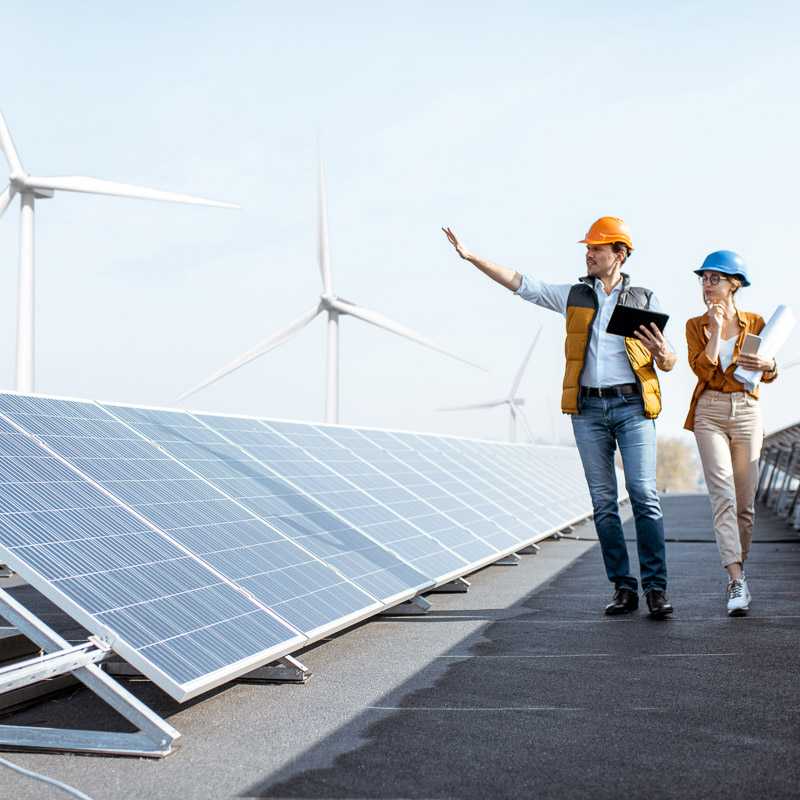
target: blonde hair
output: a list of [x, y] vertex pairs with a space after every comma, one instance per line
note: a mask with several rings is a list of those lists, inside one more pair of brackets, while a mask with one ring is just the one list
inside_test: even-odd
[[737, 312], [739, 311], [738, 306], [736, 302], [736, 294], [743, 285], [743, 281], [739, 278], [735, 276], [729, 276], [728, 280], [732, 287], [731, 297], [731, 301], [733, 305]]

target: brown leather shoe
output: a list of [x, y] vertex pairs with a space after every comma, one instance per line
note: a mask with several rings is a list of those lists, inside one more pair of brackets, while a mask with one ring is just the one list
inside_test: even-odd
[[650, 589], [645, 594], [650, 617], [657, 619], [662, 619], [673, 613], [673, 606], [668, 602], [665, 591], [658, 589]]
[[612, 600], [605, 608], [605, 615], [618, 615], [630, 613], [638, 609], [638, 595], [636, 591], [623, 587], [615, 590]]

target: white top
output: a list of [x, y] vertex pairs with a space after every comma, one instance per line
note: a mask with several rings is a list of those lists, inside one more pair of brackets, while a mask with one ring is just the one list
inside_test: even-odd
[[719, 361], [723, 372], [726, 371], [732, 362], [733, 358], [734, 349], [738, 336], [734, 336], [729, 339], [724, 339], [720, 341], [719, 356]]
[[[622, 288], [621, 280], [608, 296], [601, 281], [595, 278], [594, 287], [598, 303], [598, 311], [592, 329], [581, 382], [583, 386], [603, 387], [636, 382], [626, 351], [624, 337], [607, 333], [606, 329]], [[528, 275], [522, 275], [522, 282], [516, 294], [525, 300], [565, 315], [569, 292], [573, 284], [549, 284]], [[661, 311], [660, 304], [653, 293], [650, 303], [650, 311]]]

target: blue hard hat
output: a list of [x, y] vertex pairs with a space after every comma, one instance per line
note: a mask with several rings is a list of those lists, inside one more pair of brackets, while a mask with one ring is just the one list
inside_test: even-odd
[[695, 274], [702, 275], [704, 271], [711, 270], [740, 278], [744, 287], [750, 286], [750, 281], [747, 272], [747, 268], [744, 261], [740, 255], [735, 252], [728, 250], [719, 250], [711, 253], [706, 257], [700, 269], [694, 271]]

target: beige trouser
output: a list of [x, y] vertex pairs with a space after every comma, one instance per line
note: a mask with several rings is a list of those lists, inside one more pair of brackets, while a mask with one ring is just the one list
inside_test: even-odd
[[696, 409], [694, 430], [712, 507], [715, 534], [723, 567], [736, 563], [743, 563], [749, 552], [753, 530], [755, 495], [759, 471], [759, 458], [763, 440], [763, 427], [759, 402], [745, 393], [727, 393], [707, 390], [700, 396]]

